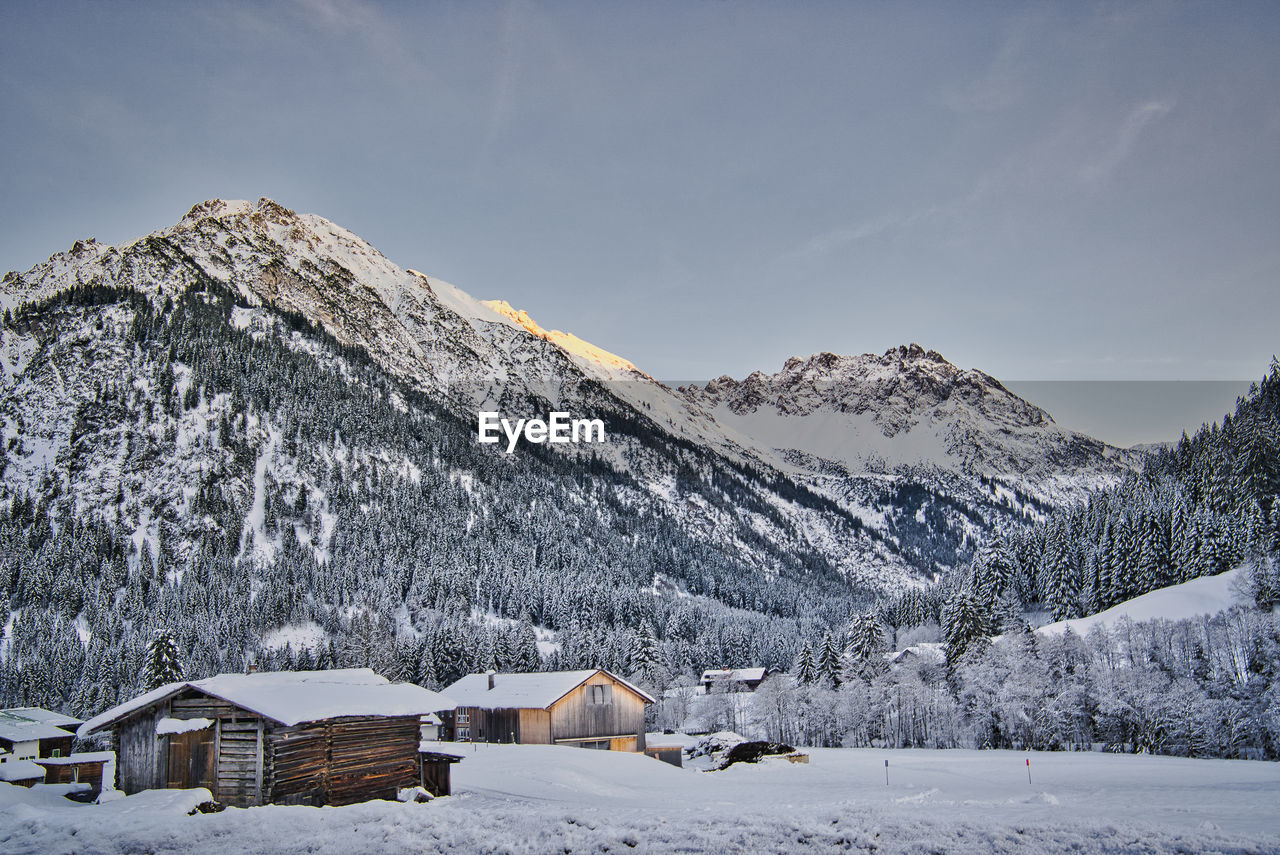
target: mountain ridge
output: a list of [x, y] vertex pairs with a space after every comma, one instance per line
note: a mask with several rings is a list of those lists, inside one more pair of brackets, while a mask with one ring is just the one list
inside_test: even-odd
[[[740, 383], [723, 377], [700, 390], [667, 388], [624, 359], [569, 334], [545, 329], [503, 301], [479, 301], [449, 283], [394, 264], [361, 238], [320, 216], [295, 212], [265, 197], [254, 202], [211, 200], [193, 206], [176, 224], [115, 247], [84, 240], [24, 273], [7, 273], [1, 289], [7, 310], [79, 287], [126, 287], [160, 305], [218, 282], [242, 301], [227, 321], [268, 334], [279, 322], [264, 311], [305, 318], [345, 347], [357, 348], [386, 370], [467, 419], [483, 408], [530, 416], [552, 409], [606, 416], [618, 440], [600, 448], [559, 447], [555, 451], [629, 473], [651, 498], [727, 549], [739, 544], [744, 532], [826, 555], [850, 578], [892, 588], [954, 564], [996, 522], [1034, 511], [1036, 502], [1074, 497], [1124, 471], [1123, 461], [1101, 471], [1062, 474], [1062, 484], [1039, 489], [1056, 464], [1096, 466], [1099, 456], [1036, 460], [1005, 453], [998, 423], [971, 418], [947, 435], [952, 447], [934, 448], [935, 456], [850, 457], [820, 443], [786, 443], [742, 417], [761, 410], [766, 400], [792, 417], [827, 418], [832, 400], [853, 400], [874, 418], [886, 440], [913, 435], [920, 402], [932, 405], [931, 420], [949, 400], [998, 398], [992, 413], [1026, 430], [1053, 424], [1051, 418], [980, 371], [964, 371], [917, 345], [890, 350], [884, 357], [823, 355], [789, 360], [777, 376], [756, 372]], [[756, 498], [692, 503], [680, 484], [688, 453], [740, 484]], [[40, 346], [16, 329], [6, 334], [0, 364], [6, 386], [14, 385]], [[854, 369], [873, 366], [878, 370], [869, 397]], [[34, 479], [40, 468], [33, 457], [16, 467]], [[991, 451], [958, 460], [955, 448]], [[819, 423], [810, 440], [831, 428]], [[744, 511], [754, 502], [766, 515]]]

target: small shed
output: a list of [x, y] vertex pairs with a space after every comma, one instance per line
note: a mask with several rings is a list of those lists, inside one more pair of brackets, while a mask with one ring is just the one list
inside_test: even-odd
[[656, 701], [650, 694], [606, 670], [596, 669], [560, 672], [470, 674], [443, 690], [458, 703], [455, 712], [445, 715], [444, 731], [457, 741], [534, 744], [560, 744], [588, 748], [637, 752], [645, 750], [645, 706]]
[[110, 727], [118, 756], [118, 787], [128, 794], [146, 789], [207, 787], [221, 803], [239, 806], [268, 804], [342, 805], [372, 799], [394, 799], [399, 789], [419, 784], [422, 764], [418, 754], [420, 717], [454, 708], [451, 699], [411, 684], [393, 683], [366, 668], [320, 671], [232, 674], [168, 684], [96, 716], [79, 729], [82, 737]]
[[11, 759], [0, 763], [0, 782], [5, 782], [20, 786], [29, 788], [36, 784], [45, 782], [45, 770], [33, 761], [28, 759]]
[[451, 766], [461, 761], [462, 757], [443, 749], [438, 743], [423, 742], [419, 747], [420, 777], [420, 785], [435, 797], [451, 795]]
[[683, 747], [679, 745], [647, 745], [643, 752], [648, 756], [677, 767], [683, 767]]
[[34, 761], [45, 770], [44, 783], [54, 784], [73, 783], [87, 784], [91, 795], [96, 796], [103, 788], [104, 769], [113, 764], [115, 756], [111, 751], [73, 753], [66, 757], [58, 757], [42, 758]]

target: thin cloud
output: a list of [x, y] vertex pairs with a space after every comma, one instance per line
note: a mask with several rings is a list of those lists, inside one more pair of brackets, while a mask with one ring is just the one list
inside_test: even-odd
[[1097, 158], [1086, 164], [1080, 170], [1080, 175], [1088, 184], [1097, 185], [1105, 183], [1115, 171], [1133, 152], [1140, 136], [1150, 124], [1162, 118], [1172, 110], [1175, 104], [1171, 101], [1153, 100], [1140, 105], [1128, 115], [1121, 125], [1111, 146]]
[[295, 8], [303, 19], [311, 26], [363, 44], [368, 51], [382, 62], [395, 68], [399, 74], [417, 76], [425, 71], [425, 67], [418, 53], [409, 46], [402, 28], [386, 15], [384, 10], [372, 4], [358, 0], [294, 0]]
[[949, 205], [931, 205], [905, 215], [891, 214], [850, 225], [838, 227], [812, 237], [795, 251], [796, 255], [812, 258], [827, 254], [854, 243], [876, 237], [889, 232], [906, 228], [916, 223], [942, 213], [950, 207]]

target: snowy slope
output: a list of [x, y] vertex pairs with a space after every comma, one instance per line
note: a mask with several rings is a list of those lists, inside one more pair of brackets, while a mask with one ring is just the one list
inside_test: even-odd
[[1099, 613], [1081, 618], [1052, 623], [1036, 629], [1041, 634], [1059, 634], [1069, 627], [1077, 635], [1084, 635], [1095, 626], [1112, 627], [1124, 617], [1136, 622], [1156, 619], [1177, 620], [1211, 616], [1241, 603], [1236, 591], [1237, 586], [1251, 570], [1245, 565], [1215, 576], [1197, 578], [1184, 583], [1152, 591]]

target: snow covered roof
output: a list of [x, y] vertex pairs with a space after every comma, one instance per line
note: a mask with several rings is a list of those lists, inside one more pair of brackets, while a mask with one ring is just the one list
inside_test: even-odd
[[488, 689], [488, 674], [468, 674], [443, 690], [457, 702], [457, 706], [487, 709], [546, 709], [596, 674], [603, 673], [623, 684], [650, 703], [657, 701], [645, 691], [607, 671], [590, 669], [574, 671], [494, 674], [494, 689]]
[[63, 728], [70, 726], [80, 726], [82, 720], [60, 713], [36, 707], [22, 707], [0, 710], [0, 713], [9, 713], [29, 719]]
[[189, 688], [220, 699], [288, 726], [342, 716], [408, 716], [452, 709], [457, 705], [450, 698], [411, 684], [393, 683], [368, 668], [289, 672], [263, 672], [251, 674], [224, 674], [202, 680], [173, 683], [155, 689], [92, 718], [79, 728], [78, 735], [85, 736]]
[[12, 782], [17, 781], [26, 781], [36, 779], [42, 780], [46, 773], [44, 768], [30, 760], [12, 760], [0, 764], [0, 781]]
[[48, 723], [17, 714], [17, 711], [6, 710], [0, 712], [0, 738], [12, 742], [20, 742], [44, 739], [68, 737], [72, 734], [68, 731]]
[[39, 758], [33, 761], [42, 766], [58, 766], [100, 762], [106, 763], [115, 760], [115, 751], [99, 751], [97, 752], [85, 752], [73, 753], [68, 756], [53, 758]]
[[431, 740], [422, 740], [419, 744], [419, 753], [442, 755], [456, 757], [460, 759], [464, 758], [471, 752], [460, 748], [458, 743], [442, 742]]
[[709, 669], [704, 671], [701, 678], [703, 682], [712, 681], [727, 681], [736, 682], [759, 681], [764, 680], [766, 673], [766, 668], [760, 667], [758, 668], [721, 669]]
[[934, 642], [923, 642], [919, 644], [907, 647], [900, 651], [894, 651], [884, 654], [885, 659], [891, 663], [897, 664], [913, 659], [929, 662], [938, 663], [945, 661], [946, 656], [943, 643]]

